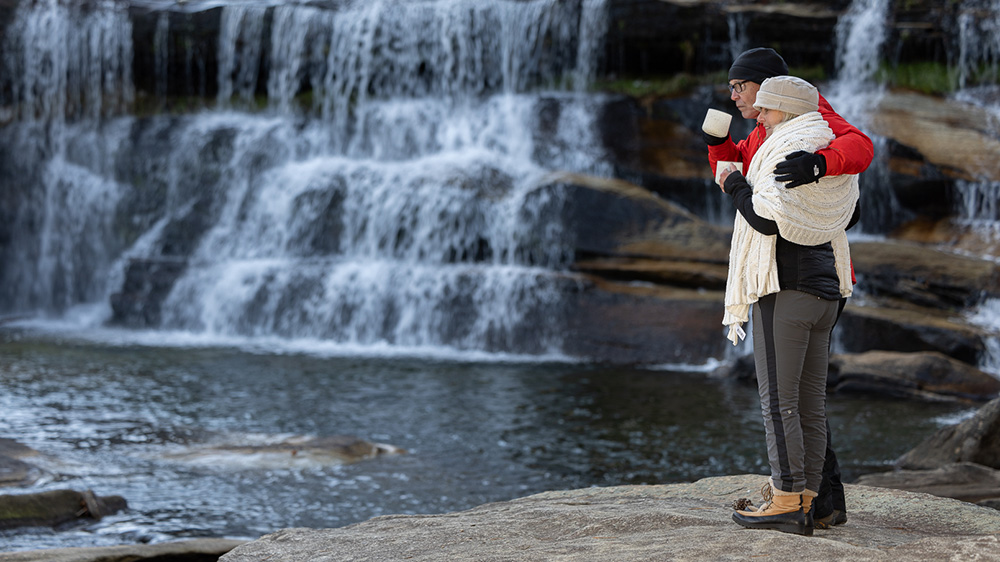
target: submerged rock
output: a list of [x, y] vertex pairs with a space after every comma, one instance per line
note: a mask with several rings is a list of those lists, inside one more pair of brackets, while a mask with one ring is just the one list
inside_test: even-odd
[[766, 478], [758, 474], [708, 478], [692, 483], [652, 486], [628, 486], [549, 492], [505, 502], [487, 504], [462, 512], [434, 515], [388, 515], [339, 529], [286, 529], [241, 546], [222, 557], [221, 562], [310, 562], [409, 560], [517, 560], [521, 561], [578, 560], [712, 560], [745, 559], [763, 555], [776, 560], [796, 560], [808, 552], [809, 559], [878, 561], [955, 559], [975, 554], [982, 560], [1000, 560], [1000, 512], [955, 500], [891, 489], [846, 485], [849, 523], [807, 537], [772, 531], [747, 530], [732, 522], [730, 504], [739, 497], [755, 493]]
[[31, 526], [58, 526], [84, 518], [89, 519], [100, 519], [104, 516], [118, 512], [127, 507], [126, 501], [121, 496], [97, 496], [91, 491], [53, 490], [39, 493], [0, 496], [0, 529]]
[[383, 455], [406, 454], [405, 450], [391, 445], [366, 441], [352, 436], [337, 435], [322, 437], [297, 436], [276, 442], [206, 444], [168, 455], [168, 459], [186, 463], [243, 468], [290, 468], [314, 465], [336, 465], [357, 462]]
[[41, 470], [33, 465], [22, 460], [26, 458], [37, 456], [39, 452], [13, 440], [5, 438], [0, 438], [0, 486], [20, 486], [29, 485], [36, 481], [41, 475]]

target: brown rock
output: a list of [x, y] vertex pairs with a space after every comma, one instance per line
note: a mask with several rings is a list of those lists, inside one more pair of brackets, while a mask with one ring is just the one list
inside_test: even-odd
[[929, 494], [941, 497], [947, 497], [974, 503], [986, 501], [1000, 501], [1000, 471], [973, 463], [949, 463], [934, 470], [898, 470], [887, 472], [863, 475], [854, 483], [862, 485], [898, 489]]
[[727, 263], [731, 232], [726, 229], [710, 224], [679, 206], [659, 197], [642, 187], [620, 180], [599, 178], [574, 174], [555, 174], [549, 180], [551, 184], [564, 186], [572, 191], [563, 219], [564, 226], [572, 235], [577, 259], [614, 256], [618, 257], [671, 259], [721, 264]]
[[709, 358], [722, 358], [729, 343], [725, 338], [722, 325], [723, 295], [716, 291], [701, 291], [640, 284], [614, 283], [591, 277], [580, 284], [580, 290], [566, 297], [568, 301], [564, 351], [573, 356], [599, 362], [656, 364], [661, 363], [700, 363]]
[[648, 282], [655, 284], [697, 289], [702, 288], [724, 292], [728, 273], [728, 265], [684, 260], [668, 260], [620, 258], [605, 258], [579, 261], [574, 266], [575, 270], [612, 280]]
[[1000, 141], [996, 140], [988, 128], [992, 118], [988, 111], [983, 108], [951, 99], [945, 99], [908, 92], [889, 92], [880, 99], [876, 111], [872, 113], [870, 127], [874, 133], [894, 139], [917, 150], [930, 162], [937, 165], [954, 178], [1000, 181], [1000, 168], [996, 164], [997, 154], [1000, 154]]
[[935, 351], [971, 365], [976, 365], [985, 349], [984, 339], [986, 335], [982, 329], [960, 321], [953, 316], [928, 308], [892, 308], [866, 305], [858, 307], [849, 300], [836, 329], [836, 337], [846, 351], [857, 353], [876, 350], [906, 352]]
[[949, 310], [961, 309], [979, 302], [985, 295], [1000, 295], [1000, 268], [995, 261], [964, 256], [921, 245], [888, 241], [876, 242], [852, 242], [851, 255], [856, 273], [868, 295], [898, 298], [914, 304]]
[[919, 352], [909, 353], [873, 351], [859, 354], [834, 355], [831, 359], [828, 386], [831, 391], [877, 393], [900, 397], [934, 401], [963, 401], [988, 400], [1000, 396], [1000, 380], [978, 369], [937, 352]]
[[945, 247], [962, 254], [995, 258], [1000, 257], [1000, 246], [996, 242], [994, 235], [990, 232], [954, 218], [949, 217], [938, 220], [930, 220], [926, 218], [919, 218], [903, 225], [892, 233], [894, 239], [906, 242]]

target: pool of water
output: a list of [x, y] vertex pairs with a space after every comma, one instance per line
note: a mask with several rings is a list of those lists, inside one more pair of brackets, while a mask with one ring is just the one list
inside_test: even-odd
[[[140, 343], [98, 341], [71, 335], [7, 327], [0, 330], [0, 437], [12, 438], [43, 453], [31, 461], [43, 467], [48, 475], [29, 488], [0, 491], [15, 493], [69, 488], [125, 497], [130, 508], [93, 524], [57, 530], [32, 528], [1, 532], [0, 543], [10, 550], [168, 541], [194, 537], [254, 538], [284, 527], [338, 527], [388, 513], [443, 513], [549, 490], [624, 484], [661, 484], [735, 473], [763, 473], [767, 461], [755, 387], [705, 373], [546, 362], [337, 355], [228, 346], [155, 345], [155, 336]], [[873, 397], [832, 395], [829, 408], [836, 447], [847, 479], [882, 469], [939, 427], [971, 413], [969, 406], [928, 404]], [[298, 436], [349, 435], [406, 449], [406, 454], [383, 456], [351, 464], [333, 464], [292, 458], [275, 464], [253, 456], [191, 457], [190, 453], [214, 444], [257, 444]]]

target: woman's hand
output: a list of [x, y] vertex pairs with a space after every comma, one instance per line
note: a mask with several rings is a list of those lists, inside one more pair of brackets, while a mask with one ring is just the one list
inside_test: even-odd
[[728, 162], [719, 174], [719, 182], [718, 184], [721, 190], [725, 191], [723, 186], [724, 186], [726, 180], [731, 173], [737, 171], [735, 166]]

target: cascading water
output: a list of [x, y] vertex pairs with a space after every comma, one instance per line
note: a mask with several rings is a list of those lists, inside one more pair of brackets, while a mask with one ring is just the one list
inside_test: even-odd
[[[180, 117], [118, 118], [95, 91], [126, 91], [115, 103], [128, 104], [130, 27], [125, 12], [114, 2], [99, 3], [86, 18], [53, 0], [24, 7], [7, 49], [23, 58], [7, 62], [9, 69], [43, 67], [25, 53], [44, 53], [61, 66], [45, 76], [26, 75], [13, 89], [27, 126], [50, 127], [53, 121], [73, 119], [50, 134], [58, 141], [41, 149], [46, 202], [39, 215], [21, 219], [44, 224], [36, 239], [18, 242], [17, 268], [5, 270], [3, 309], [8, 313], [47, 311], [59, 315], [75, 305], [108, 302], [127, 310], [130, 284], [143, 264], [171, 268], [174, 279], [154, 315], [125, 317], [130, 325], [222, 336], [319, 340], [349, 345], [431, 350], [440, 348], [540, 355], [559, 353], [560, 270], [568, 263], [568, 244], [557, 219], [563, 191], [544, 179], [556, 169], [605, 175], [611, 171], [593, 135], [598, 99], [573, 93], [591, 81], [604, 30], [604, 0], [505, 2], [446, 0], [347, 4], [335, 10], [295, 4], [272, 6], [236, 3], [222, 7], [218, 43], [218, 110]], [[170, 22], [161, 15], [156, 23], [158, 94], [167, 92]], [[64, 62], [81, 42], [91, 47], [84, 62]], [[75, 72], [97, 68], [99, 78], [77, 85]], [[70, 41], [55, 42], [53, 28], [74, 29]], [[262, 94], [266, 96], [265, 111], [249, 113]], [[79, 106], [58, 106], [59, 99], [79, 100]], [[304, 83], [312, 90], [309, 100], [299, 97]], [[101, 322], [113, 313], [98, 303]], [[37, 286], [38, 278], [59, 286]]]
[[[958, 74], [959, 91], [955, 95], [956, 100], [983, 108], [988, 116], [982, 128], [992, 133], [994, 137], [1000, 137], [1000, 89], [996, 86], [1000, 71], [1000, 0], [985, 0], [964, 3], [957, 22], [959, 39]], [[996, 161], [981, 162], [979, 169], [972, 172], [983, 176], [974, 180], [965, 180], [956, 182], [958, 194], [956, 214], [960, 220], [972, 226], [989, 239], [1000, 240], [1000, 183], [991, 172], [995, 171]]]
[[122, 187], [112, 179], [113, 147], [120, 144], [128, 130], [119, 121], [103, 119], [129, 107], [135, 96], [131, 73], [131, 28], [125, 7], [108, 0], [86, 7], [49, 0], [23, 4], [5, 33], [3, 51], [2, 104], [17, 122], [2, 129], [6, 146], [20, 147], [16, 154], [6, 155], [5, 174], [16, 183], [33, 185], [26, 200], [17, 205], [9, 203], [5, 210], [11, 242], [7, 245], [0, 274], [0, 309], [15, 312], [35, 311], [56, 312], [74, 304], [96, 300], [107, 293], [102, 279], [120, 246], [109, 245], [115, 225], [110, 212], [122, 196]]
[[[836, 29], [837, 44], [836, 76], [830, 87], [827, 97], [833, 107], [850, 122], [863, 130], [867, 129], [867, 120], [872, 109], [878, 105], [884, 89], [873, 80], [882, 59], [882, 50], [887, 34], [887, 24], [890, 3], [886, 0], [855, 0], [849, 9], [838, 21]], [[874, 134], [868, 133], [875, 146], [875, 161], [861, 177], [861, 219], [854, 233], [883, 233], [897, 225], [903, 213], [888, 182], [888, 155], [886, 139]]]

